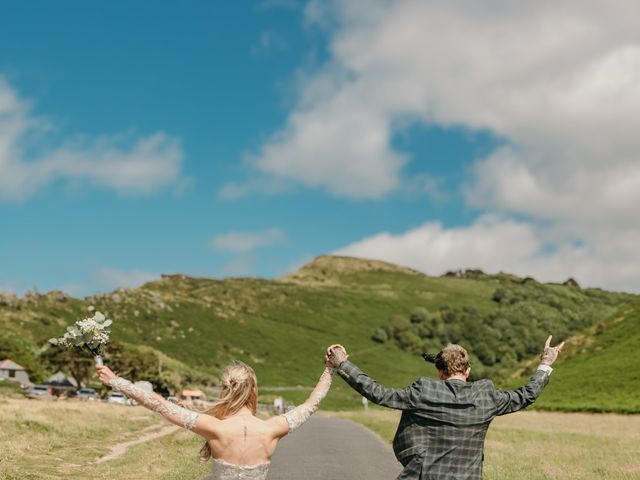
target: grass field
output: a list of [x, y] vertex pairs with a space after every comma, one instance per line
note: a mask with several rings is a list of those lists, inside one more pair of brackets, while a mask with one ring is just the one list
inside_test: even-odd
[[[210, 464], [200, 464], [197, 457], [201, 442], [197, 436], [187, 432], [179, 431], [128, 449], [122, 456], [100, 464], [94, 463], [117, 445], [166, 428], [167, 422], [143, 409], [89, 402], [47, 402], [18, 399], [2, 399], [0, 405], [0, 480], [31, 479], [45, 480], [60, 479], [116, 479], [129, 480], [155, 479], [199, 480], [210, 472]], [[489, 432], [486, 445], [485, 479], [636, 479], [640, 478], [640, 417], [603, 414], [573, 414], [550, 412], [523, 412], [496, 419]], [[390, 443], [398, 420], [397, 412], [375, 408], [366, 413], [356, 412], [323, 413], [363, 423]]]
[[191, 480], [203, 478], [209, 471], [210, 465], [199, 464], [197, 457], [201, 442], [195, 434], [179, 431], [148, 443], [130, 447], [123, 456], [107, 462], [95, 464], [96, 460], [109, 453], [112, 447], [166, 427], [167, 422], [144, 409], [90, 402], [34, 401], [19, 399], [3, 399], [0, 403], [0, 480], [34, 479], [42, 480], [65, 479], [123, 479], [140, 480], [150, 478], [172, 480]]
[[[640, 479], [640, 416], [627, 416], [623, 415], [545, 412], [532, 411], [499, 417], [492, 423], [488, 433], [485, 448], [484, 478], [488, 480], [527, 479], [533, 480], [552, 479]], [[399, 420], [399, 412], [375, 408], [366, 412], [336, 412], [329, 415], [350, 420], [363, 424], [380, 435], [387, 442], [391, 442]]]

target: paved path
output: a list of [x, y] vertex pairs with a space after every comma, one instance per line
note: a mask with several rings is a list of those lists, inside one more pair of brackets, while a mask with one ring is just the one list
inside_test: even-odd
[[401, 465], [396, 461], [391, 448], [367, 429], [359, 425], [345, 420], [314, 416], [298, 430], [281, 441], [273, 457], [268, 480], [394, 480], [402, 469]]

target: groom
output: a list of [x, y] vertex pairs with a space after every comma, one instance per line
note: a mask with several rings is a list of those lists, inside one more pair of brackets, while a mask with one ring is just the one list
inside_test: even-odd
[[460, 479], [481, 480], [482, 470], [484, 439], [490, 423], [497, 416], [516, 412], [532, 404], [545, 387], [552, 371], [551, 367], [564, 345], [564, 341], [556, 347], [550, 347], [551, 335], [545, 344], [537, 370], [525, 386], [511, 391], [498, 391], [490, 380], [467, 382], [471, 370], [467, 351], [459, 345], [449, 344], [434, 357], [426, 355], [425, 359], [434, 362], [440, 380], [422, 377], [406, 388], [387, 388], [377, 383], [349, 361], [346, 349], [340, 345], [333, 345], [327, 349], [326, 358], [344, 380], [359, 393], [376, 404], [403, 411], [393, 443], [394, 453], [404, 468], [396, 480], [417, 479]]

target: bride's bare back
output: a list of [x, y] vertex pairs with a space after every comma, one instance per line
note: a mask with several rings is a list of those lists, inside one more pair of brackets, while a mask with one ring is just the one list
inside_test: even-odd
[[211, 449], [214, 458], [236, 465], [255, 465], [268, 463], [276, 448], [278, 440], [288, 433], [289, 429], [287, 421], [282, 417], [275, 417], [265, 421], [254, 416], [247, 408], [236, 415], [211, 423], [212, 430], [210, 438], [205, 437]]

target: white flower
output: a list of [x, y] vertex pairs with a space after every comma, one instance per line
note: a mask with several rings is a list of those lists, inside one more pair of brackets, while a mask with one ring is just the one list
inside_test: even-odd
[[74, 325], [67, 327], [67, 331], [62, 338], [53, 338], [48, 341], [52, 344], [67, 347], [75, 346], [88, 349], [95, 353], [98, 348], [107, 344], [109, 340], [110, 331], [108, 327], [111, 325], [112, 321], [108, 319], [100, 312], [96, 312], [93, 317], [84, 319], [77, 321]]

